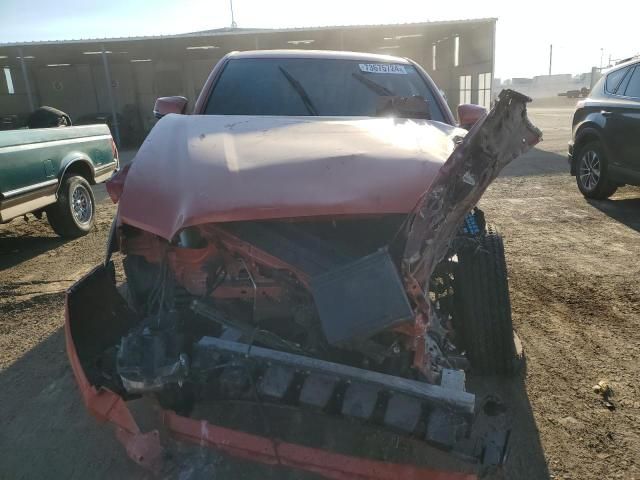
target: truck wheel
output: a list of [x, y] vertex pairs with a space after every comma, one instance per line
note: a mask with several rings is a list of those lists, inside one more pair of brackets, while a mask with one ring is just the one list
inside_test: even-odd
[[615, 193], [617, 186], [608, 180], [608, 162], [603, 148], [598, 141], [593, 141], [584, 145], [579, 151], [577, 160], [576, 179], [578, 187], [581, 192], [586, 198], [597, 199], [606, 199]]
[[52, 228], [58, 235], [68, 238], [76, 238], [87, 234], [91, 229], [95, 222], [95, 202], [92, 190], [88, 182], [84, 177], [77, 175], [69, 175], [63, 177], [56, 204], [49, 206], [46, 211], [48, 220]]
[[467, 352], [473, 371], [482, 375], [504, 375], [514, 373], [518, 365], [513, 335], [510, 299], [509, 295], [506, 264], [502, 238], [493, 226], [487, 225], [487, 231], [477, 236], [473, 244], [465, 245], [458, 254], [459, 263], [455, 278], [455, 294], [458, 306], [458, 314], [455, 323], [456, 332], [460, 337], [463, 347]]

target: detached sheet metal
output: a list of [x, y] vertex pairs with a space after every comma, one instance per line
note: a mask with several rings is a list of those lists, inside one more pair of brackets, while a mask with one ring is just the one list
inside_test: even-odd
[[431, 276], [437, 264], [444, 258], [456, 231], [462, 223], [465, 216], [478, 202], [488, 187], [507, 164], [530, 149], [542, 139], [542, 132], [529, 122], [526, 111], [526, 105], [532, 99], [513, 90], [502, 90], [493, 109], [483, 118], [477, 122], [439, 171], [407, 219], [404, 235], [406, 240], [403, 257], [403, 268], [405, 275], [414, 276], [423, 286]]
[[353, 119], [317, 117], [196, 116], [166, 115], [153, 129], [138, 152], [128, 173], [120, 203], [120, 215], [123, 222], [170, 239], [183, 227], [203, 223], [300, 217], [399, 213], [409, 213], [454, 149], [456, 140], [465, 134], [464, 130], [437, 122], [384, 118], [363, 118]]

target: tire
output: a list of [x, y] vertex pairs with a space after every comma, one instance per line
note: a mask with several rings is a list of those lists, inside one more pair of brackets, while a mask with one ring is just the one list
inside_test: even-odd
[[71, 174], [63, 177], [58, 195], [57, 203], [47, 208], [46, 212], [49, 223], [55, 232], [62, 237], [69, 238], [76, 238], [87, 234], [91, 229], [95, 223], [95, 201], [91, 187], [85, 178], [81, 176]]
[[603, 147], [599, 141], [591, 141], [579, 149], [578, 156], [576, 160], [576, 181], [579, 189], [586, 198], [595, 199], [605, 199], [611, 196], [617, 189], [617, 185], [611, 182], [608, 178], [608, 161]]
[[518, 363], [514, 341], [506, 263], [502, 238], [493, 226], [488, 225], [487, 231], [478, 236], [473, 245], [467, 245], [458, 252], [458, 267], [455, 277], [455, 295], [458, 313], [453, 325], [469, 357], [472, 371], [481, 375], [509, 375], [516, 371]]

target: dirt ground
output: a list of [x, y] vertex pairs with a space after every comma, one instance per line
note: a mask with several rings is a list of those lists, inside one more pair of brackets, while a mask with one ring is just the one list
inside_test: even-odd
[[[573, 178], [567, 175], [565, 155], [571, 112], [569, 108], [531, 108], [531, 118], [544, 131], [545, 141], [537, 148], [508, 167], [483, 198], [482, 207], [505, 236], [515, 327], [525, 348], [526, 368], [521, 378], [510, 380], [472, 379], [470, 389], [498, 391], [508, 405], [513, 424], [512, 449], [505, 474], [509, 478], [538, 479], [640, 479], [640, 261], [640, 188], [624, 187], [610, 200], [587, 202], [578, 192]], [[68, 367], [62, 330], [64, 289], [101, 260], [114, 207], [105, 198], [103, 186], [96, 189], [100, 202], [96, 229], [85, 238], [67, 242], [58, 239], [44, 221], [19, 219], [0, 228], [0, 478], [147, 478], [147, 474], [128, 460], [110, 428], [98, 425], [85, 411]], [[602, 379], [612, 385], [614, 410], [607, 409], [591, 387]], [[208, 478], [234, 478], [219, 467], [229, 460], [222, 457]]]

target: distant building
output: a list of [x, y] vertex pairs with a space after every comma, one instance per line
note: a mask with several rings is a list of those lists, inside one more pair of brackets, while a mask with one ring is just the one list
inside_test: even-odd
[[530, 78], [515, 78], [507, 79], [501, 84], [494, 83], [493, 87], [493, 93], [494, 97], [502, 88], [511, 88], [531, 97], [534, 99], [556, 97], [561, 93], [565, 93], [571, 90], [579, 90], [583, 88], [591, 89], [592, 85], [593, 72], [575, 75], [567, 74], [541, 75]]

